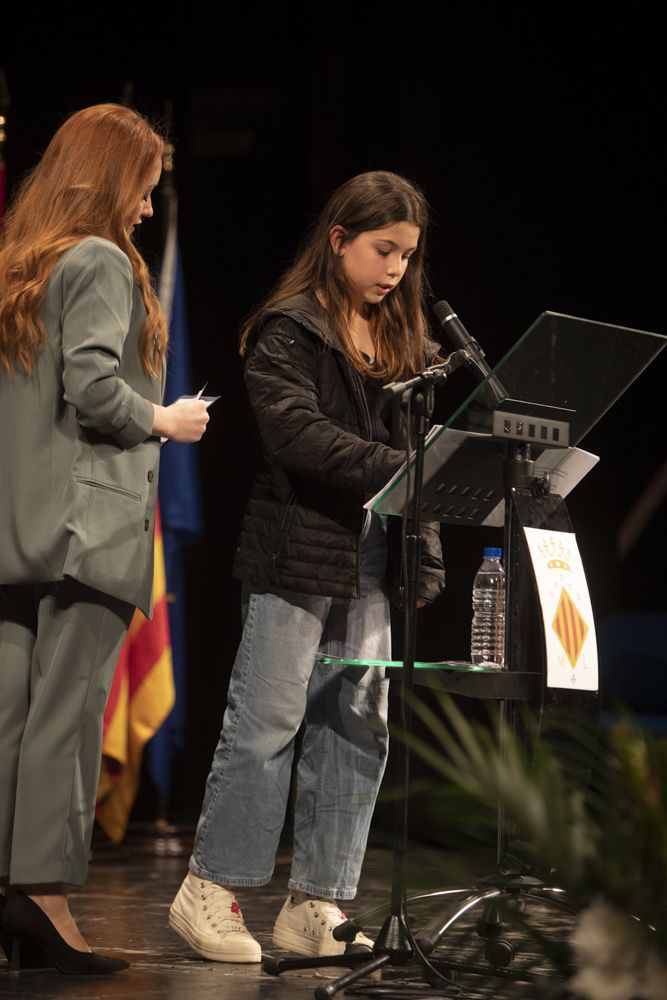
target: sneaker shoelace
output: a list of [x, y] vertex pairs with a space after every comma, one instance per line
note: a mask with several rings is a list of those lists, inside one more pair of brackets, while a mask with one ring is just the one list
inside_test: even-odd
[[212, 927], [219, 933], [231, 931], [246, 931], [241, 911], [238, 903], [229, 891], [213, 883], [200, 883], [200, 898], [203, 910], [206, 914], [206, 920], [210, 922]]

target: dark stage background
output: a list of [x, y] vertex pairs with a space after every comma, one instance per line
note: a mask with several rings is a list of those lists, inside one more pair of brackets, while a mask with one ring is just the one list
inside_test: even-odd
[[[665, 334], [663, 282], [665, 73], [657, 23], [644, 20], [640, 9], [583, 21], [580, 11], [550, 4], [539, 18], [533, 5], [444, 4], [436, 16], [417, 4], [221, 6], [216, 20], [190, 5], [171, 15], [155, 8], [90, 16], [61, 15], [50, 24], [10, 16], [0, 43], [0, 65], [6, 71], [12, 102], [6, 154], [12, 182], [31, 166], [66, 113], [89, 104], [120, 99], [126, 82], [133, 81], [132, 103], [141, 111], [160, 116], [166, 100], [173, 101], [181, 243], [187, 285], [194, 382], [222, 395], [199, 450], [207, 539], [188, 553], [189, 681], [187, 745], [177, 764], [172, 818], [195, 819], [222, 715], [226, 685], [239, 634], [239, 586], [229, 578], [232, 554], [251, 473], [249, 424], [235, 344], [241, 319], [277, 279], [330, 190], [355, 173], [378, 168], [398, 171], [422, 184], [432, 207], [433, 223], [428, 239], [432, 299], [447, 298], [494, 363], [544, 308]], [[661, 356], [581, 444], [603, 458], [569, 503], [598, 618], [628, 608], [667, 609], [663, 568], [667, 561], [664, 501], [623, 563], [616, 554], [616, 535], [636, 499], [664, 462], [665, 358]], [[484, 545], [498, 538], [461, 528], [444, 535], [449, 585], [446, 596], [420, 615], [419, 653], [424, 657], [467, 657], [471, 581]], [[149, 261], [157, 260], [160, 219], [143, 227], [139, 239]], [[151, 791], [144, 787], [137, 810], [147, 809]]]

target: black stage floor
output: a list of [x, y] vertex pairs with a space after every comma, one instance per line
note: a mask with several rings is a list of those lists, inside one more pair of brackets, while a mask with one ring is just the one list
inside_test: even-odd
[[[340, 974], [335, 970], [289, 972], [279, 977], [268, 976], [259, 965], [234, 965], [207, 961], [196, 956], [167, 925], [168, 907], [186, 871], [187, 853], [180, 852], [178, 838], [166, 836], [157, 840], [134, 836], [119, 850], [96, 849], [86, 889], [72, 895], [71, 907], [93, 949], [126, 958], [132, 964], [130, 970], [107, 977], [70, 977], [53, 972], [29, 971], [13, 974], [0, 962], [0, 997], [47, 1000], [58, 998], [145, 1000], [298, 1000], [313, 996], [316, 987]], [[462, 1000], [541, 1000], [564, 995], [556, 982], [544, 978], [530, 983], [510, 981], [497, 975], [457, 972], [451, 985], [430, 987], [416, 966], [386, 970], [383, 981], [363, 981], [383, 992], [370, 994], [390, 1000], [397, 998], [458, 998]], [[277, 955], [271, 944], [271, 928], [286, 895], [288, 857], [280, 856], [273, 881], [266, 888], [238, 893], [246, 922], [268, 954]], [[345, 909], [355, 916], [377, 904], [384, 904], [382, 913], [364, 924], [371, 936], [379, 927], [389, 907], [392, 857], [388, 850], [373, 847], [368, 853], [357, 900]], [[442, 853], [418, 849], [411, 857], [408, 867], [411, 892], [452, 887], [440, 877], [446, 866]], [[438, 953], [479, 963], [482, 969], [489, 969], [472, 922], [468, 921]], [[534, 954], [534, 946], [516, 936], [522, 933], [514, 929], [504, 934], [518, 950], [512, 968], [518, 971]], [[468, 869], [479, 874], [494, 871], [491, 853], [462, 856]], [[556, 936], [567, 931], [563, 915], [545, 907], [542, 917], [545, 927]], [[414, 906], [415, 924], [423, 923], [427, 915]], [[549, 971], [538, 964], [532, 973]]]

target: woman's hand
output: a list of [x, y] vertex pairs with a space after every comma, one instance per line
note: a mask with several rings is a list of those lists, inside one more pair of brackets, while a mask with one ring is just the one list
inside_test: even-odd
[[154, 435], [164, 437], [182, 443], [191, 443], [199, 441], [204, 434], [209, 418], [206, 403], [200, 399], [186, 399], [177, 401], [166, 407], [154, 404], [154, 419], [152, 431]]

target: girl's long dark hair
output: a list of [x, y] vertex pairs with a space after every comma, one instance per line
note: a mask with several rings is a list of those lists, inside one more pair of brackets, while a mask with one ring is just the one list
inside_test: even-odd
[[[326, 308], [329, 324], [333, 334], [355, 368], [369, 377], [388, 381], [419, 371], [423, 366], [427, 326], [424, 305], [425, 280], [423, 267], [428, 208], [424, 196], [415, 185], [398, 175], [383, 171], [373, 171], [354, 176], [334, 192], [291, 266], [264, 302], [250, 316], [243, 328], [240, 345], [241, 356], [246, 353], [250, 331], [262, 325], [266, 314], [294, 296], [305, 292], [318, 293]], [[349, 330], [350, 298], [340, 259], [332, 250], [329, 231], [336, 225], [345, 230], [345, 242], [350, 242], [364, 232], [382, 229], [399, 222], [409, 222], [420, 229], [418, 245], [398, 286], [376, 305], [367, 305], [367, 314], [376, 350], [375, 366], [371, 367], [355, 347]]]

